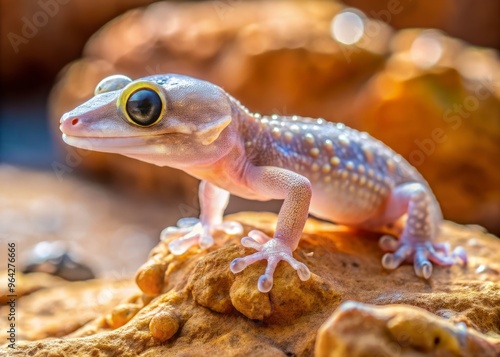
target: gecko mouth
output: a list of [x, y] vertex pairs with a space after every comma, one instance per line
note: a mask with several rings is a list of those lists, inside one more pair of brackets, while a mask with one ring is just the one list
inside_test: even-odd
[[117, 153], [128, 152], [133, 151], [134, 153], [149, 152], [151, 145], [160, 144], [161, 138], [164, 142], [165, 135], [157, 135], [130, 137], [84, 137], [74, 136], [66, 134], [62, 134], [62, 138], [65, 143], [72, 146], [86, 150]]

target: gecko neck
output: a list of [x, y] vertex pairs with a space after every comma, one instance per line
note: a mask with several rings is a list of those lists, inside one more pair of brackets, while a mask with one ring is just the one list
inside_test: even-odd
[[237, 123], [240, 136], [240, 145], [249, 163], [258, 166], [275, 164], [276, 155], [272, 155], [276, 153], [273, 149], [275, 142], [273, 137], [272, 128], [269, 124], [274, 116], [269, 117], [258, 114], [253, 114], [233, 98], [231, 98], [233, 109], [233, 119]]

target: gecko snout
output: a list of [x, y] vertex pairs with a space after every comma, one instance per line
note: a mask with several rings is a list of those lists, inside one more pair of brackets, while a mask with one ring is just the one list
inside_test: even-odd
[[61, 117], [60, 122], [60, 129], [63, 133], [68, 134], [69, 134], [76, 129], [78, 129], [81, 123], [81, 121], [79, 117], [78, 116], [74, 116], [68, 115], [68, 112]]

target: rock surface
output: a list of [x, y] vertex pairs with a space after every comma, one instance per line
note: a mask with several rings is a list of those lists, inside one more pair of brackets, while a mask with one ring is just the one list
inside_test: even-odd
[[[437, 268], [428, 282], [415, 276], [412, 266], [406, 265], [394, 271], [385, 271], [380, 264], [382, 254], [377, 245], [378, 235], [357, 231], [310, 219], [307, 224], [295, 256], [308, 265], [313, 274], [310, 280], [302, 283], [290, 266], [280, 263], [275, 274], [275, 287], [265, 295], [256, 290], [257, 279], [264, 269], [264, 262], [258, 262], [235, 276], [228, 270], [231, 259], [249, 252], [238, 243], [240, 237], [216, 235], [216, 245], [205, 251], [194, 248], [181, 257], [174, 257], [167, 249], [168, 241], [162, 242], [152, 250], [149, 260], [136, 274], [136, 282], [145, 294], [116, 292], [122, 302], [95, 319], [65, 338], [19, 342], [15, 353], [0, 348], [0, 356], [92, 355], [105, 356], [213, 355], [222, 356], [312, 356], [315, 350], [318, 356], [342, 356], [346, 349], [350, 356], [454, 356], [497, 356], [500, 352], [500, 240], [474, 227], [460, 226], [447, 222], [444, 226], [440, 239], [465, 248], [470, 258], [468, 267]], [[261, 213], [241, 213], [226, 218], [242, 222], [246, 232], [255, 227], [272, 234], [277, 215]], [[75, 291], [70, 283], [62, 287], [33, 293], [30, 302], [22, 305], [26, 309], [39, 304], [38, 293], [52, 296], [53, 301], [78, 298], [86, 294], [85, 289]], [[70, 323], [77, 318], [65, 310], [65, 321]], [[52, 336], [62, 336], [60, 332], [51, 330]], [[361, 302], [340, 305], [348, 300]], [[44, 301], [45, 305], [51, 305], [49, 298]]]
[[[486, 337], [469, 328], [463, 323], [454, 324], [422, 309], [406, 305], [399, 305], [375, 306], [361, 303], [344, 302], [321, 327], [318, 333], [315, 351], [315, 357], [342, 356], [429, 356], [457, 356], [466, 357], [470, 356], [493, 357], [497, 356], [499, 351], [498, 346], [494, 347], [496, 339]], [[360, 336], [364, 337], [360, 344]]]
[[[82, 58], [66, 68], [52, 92], [50, 107], [53, 129], [58, 132], [60, 115], [92, 96], [96, 84], [107, 75], [121, 73], [136, 78], [157, 73], [181, 73], [210, 81], [222, 87], [252, 111], [267, 114], [293, 114], [343, 122], [348, 125], [368, 132], [386, 143], [410, 161], [431, 184], [447, 218], [460, 222], [481, 224], [500, 235], [500, 186], [500, 166], [496, 164], [500, 149], [500, 64], [497, 53], [491, 50], [474, 48], [436, 31], [418, 30], [393, 31], [383, 23], [372, 20], [365, 20], [363, 37], [352, 45], [344, 45], [332, 33], [332, 19], [345, 8], [338, 3], [322, 1], [222, 2], [197, 3], [156, 3], [144, 9], [130, 11], [102, 28], [87, 44]], [[152, 193], [155, 197], [181, 191], [187, 196], [195, 189], [196, 181], [177, 171], [157, 167], [115, 155], [92, 153], [83, 159], [80, 168], [119, 185]]]
[[[83, 282], [65, 282], [55, 281], [42, 287], [28, 295], [17, 297], [16, 318], [17, 340], [39, 340], [49, 337], [65, 337], [90, 322], [95, 320], [100, 321], [106, 312], [118, 305], [124, 297], [129, 298], [140, 291], [131, 282], [123, 280], [105, 281], [94, 280]], [[54, 278], [40, 273], [24, 275], [23, 280], [17, 280], [20, 287], [24, 282], [31, 286], [41, 279], [47, 281]], [[6, 340], [9, 321], [3, 318], [0, 322], [1, 331], [0, 336], [3, 344]], [[7, 316], [10, 306], [0, 306], [0, 316]], [[0, 302], [4, 295], [0, 291]]]

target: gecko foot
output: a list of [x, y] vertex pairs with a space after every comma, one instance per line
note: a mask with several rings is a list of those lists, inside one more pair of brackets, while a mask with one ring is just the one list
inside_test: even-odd
[[379, 246], [385, 251], [391, 252], [385, 254], [382, 259], [382, 264], [384, 268], [391, 270], [395, 269], [405, 261], [413, 262], [416, 275], [425, 279], [429, 279], [432, 274], [433, 267], [432, 263], [443, 266], [450, 266], [454, 264], [467, 265], [467, 258], [465, 250], [461, 247], [456, 247], [452, 252], [448, 243], [433, 243], [429, 241], [421, 242], [398, 240], [393, 237], [388, 235], [383, 235], [379, 241]]
[[258, 288], [260, 292], [265, 293], [270, 291], [273, 286], [273, 275], [277, 265], [282, 260], [288, 262], [297, 272], [300, 279], [303, 281], [310, 279], [310, 272], [307, 266], [293, 258], [291, 249], [284, 243], [278, 239], [274, 238], [272, 239], [260, 231], [254, 230], [249, 232], [249, 236], [242, 238], [241, 242], [243, 246], [257, 250], [258, 252], [242, 258], [237, 258], [232, 261], [230, 265], [231, 271], [236, 274], [240, 272], [253, 263], [260, 260], [267, 260], [267, 267], [264, 274], [259, 277], [258, 284]]
[[243, 233], [243, 227], [237, 222], [224, 222], [214, 225], [204, 224], [197, 218], [192, 217], [180, 219], [177, 223], [177, 226], [171, 226], [164, 229], [161, 233], [161, 240], [163, 241], [175, 235], [181, 235], [181, 237], [172, 241], [168, 244], [169, 250], [175, 255], [180, 255], [186, 252], [191, 247], [198, 244], [201, 249], [205, 249], [213, 245], [214, 241], [212, 234], [216, 231], [220, 230], [225, 232], [226, 234], [235, 235]]

